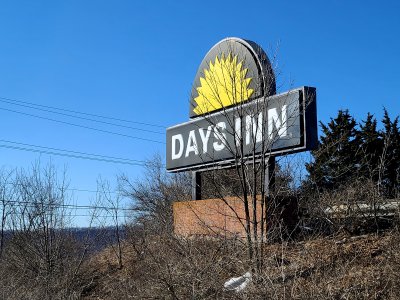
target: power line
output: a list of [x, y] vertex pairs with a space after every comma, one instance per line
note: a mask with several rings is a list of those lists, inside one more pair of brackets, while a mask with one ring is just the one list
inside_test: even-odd
[[46, 109], [36, 107], [29, 105], [21, 104], [14, 102], [3, 100], [0, 96], [0, 102], [2, 102], [10, 104], [19, 106], [26, 107], [28, 108], [51, 113], [60, 115], [79, 119], [109, 125], [125, 128], [135, 130], [152, 133], [159, 134], [164, 134], [164, 132], [155, 131], [151, 130], [134, 127], [109, 122], [105, 121], [97, 120], [84, 117], [77, 116], [65, 113], [53, 111]]
[[[101, 215], [83, 214], [73, 214], [69, 213], [67, 214], [66, 214], [62, 217], [68, 217], [72, 218], [79, 217], [89, 217], [97, 219], [110, 218], [114, 218], [114, 220], [117, 216], [118, 219], [127, 219], [130, 217], [125, 214], [116, 216], [115, 215]], [[46, 215], [48, 215], [46, 216], [53, 214], [50, 212], [41, 212]], [[12, 212], [9, 214], [11, 215], [14, 213]]]
[[89, 116], [106, 119], [123, 122], [127, 123], [136, 124], [154, 127], [162, 128], [166, 128], [166, 126], [156, 124], [141, 122], [127, 120], [113, 117], [111, 117], [95, 114], [83, 112], [61, 108], [56, 107], [52, 106], [48, 106], [20, 100], [4, 97], [0, 97], [0, 99], [1, 99], [18, 103], [22, 103], [36, 106], [38, 107], [42, 107], [72, 113]]
[[96, 157], [104, 159], [119, 160], [128, 162], [144, 164], [148, 162], [141, 160], [137, 160], [125, 158], [109, 156], [90, 153], [77, 151], [63, 149], [50, 147], [36, 145], [24, 143], [5, 140], [0, 139], [0, 142], [10, 143], [13, 144], [31, 147], [33, 147], [50, 150], [59, 151], [76, 154]]
[[[94, 193], [101, 193], [101, 191], [99, 190], [95, 191], [95, 190], [82, 189], [74, 188], [66, 188], [62, 190], [73, 191], [83, 192]], [[13, 186], [16, 184], [9, 182], [7, 183], [3, 183], [7, 185]], [[116, 194], [118, 194], [118, 192], [112, 191], [107, 191], [107, 193]]]
[[[15, 208], [25, 209], [28, 208], [34, 208], [39, 210], [41, 214], [48, 214], [46, 215], [54, 214], [53, 210], [60, 208], [61, 209], [69, 209], [70, 211], [64, 213], [66, 217], [80, 217], [103, 218], [113, 218], [124, 219], [129, 218], [127, 214], [135, 211], [136, 210], [123, 207], [100, 206], [96, 205], [76, 205], [70, 204], [48, 203], [44, 203], [40, 202], [34, 203], [27, 201], [8, 200], [4, 202], [4, 206], [0, 210], [8, 206], [12, 209]], [[93, 213], [80, 214], [76, 213], [72, 213], [73, 210], [94, 210]], [[107, 211], [111, 211], [111, 213], [107, 215], [100, 214], [96, 213], [96, 210], [100, 210]], [[9, 211], [10, 214], [18, 213], [18, 211]], [[121, 212], [121, 214], [115, 215], [116, 212]]]
[[[46, 154], [51, 154], [60, 156], [64, 156], [73, 158], [93, 160], [113, 163], [134, 165], [141, 166], [150, 166], [152, 163], [148, 161], [109, 156], [78, 151], [49, 147], [30, 144], [5, 140], [0, 139], [0, 142], [13, 144], [23, 146], [39, 148], [46, 150], [33, 149], [29, 148], [10, 145], [0, 145], [0, 147], [13, 149], [18, 150], [29, 151]], [[93, 191], [74, 189], [78, 191], [95, 192]], [[65, 153], [58, 153], [52, 151], [56, 151], [67, 152]], [[164, 163], [160, 165], [165, 167]]]
[[[99, 216], [99, 215], [94, 216], [90, 215], [86, 215], [80, 214], [81, 215], [75, 214], [71, 215], [67, 215], [70, 217], [87, 217], [104, 218], [114, 218], [117, 216], [113, 215], [103, 215]], [[125, 215], [118, 215], [118, 219], [125, 219], [128, 217]]]
[[92, 130], [109, 134], [111, 134], [128, 138], [140, 140], [157, 143], [161, 144], [165, 144], [166, 143], [160, 141], [144, 138], [114, 132], [106, 130], [90, 127], [91, 126], [80, 125], [72, 123], [45, 117], [27, 113], [22, 112], [9, 109], [5, 108], [0, 108], [0, 110], [8, 111], [14, 113], [28, 116], [46, 120], [59, 123], [77, 127], [88, 129]]
[[62, 156], [73, 158], [83, 159], [87, 160], [100, 161], [104, 162], [122, 164], [140, 166], [145, 166], [145, 164], [136, 163], [120, 160], [107, 159], [92, 157], [87, 157], [79, 155], [70, 154], [64, 153], [58, 153], [53, 151], [49, 151], [16, 146], [0, 144], [0, 148], [5, 148], [24, 151], [31, 152], [53, 155]]
[[[65, 190], [74, 191], [83, 192], [94, 193], [98, 193], [102, 191], [98, 191], [83, 189], [72, 188], [68, 188]], [[118, 194], [118, 192], [109, 191], [109, 192], [106, 193], [117, 194]]]
[[131, 211], [129, 212], [136, 211], [133, 209], [126, 208], [120, 207], [103, 206], [91, 205], [80, 205], [70, 204], [50, 203], [46, 203], [40, 202], [34, 203], [29, 201], [9, 200], [4, 200], [5, 205], [10, 204], [20, 207], [26, 207], [37, 208], [42, 206], [43, 207], [47, 209], [51, 207], [60, 208], [81, 209], [100, 209], [114, 211]]

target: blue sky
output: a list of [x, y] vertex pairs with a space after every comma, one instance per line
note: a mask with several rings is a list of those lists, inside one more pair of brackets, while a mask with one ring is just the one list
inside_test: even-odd
[[[400, 34], [399, 1], [324, 1], [98, 1], [13, 1], [0, 1], [0, 97], [8, 98], [78, 111], [164, 126], [170, 126], [188, 120], [188, 101], [192, 83], [199, 64], [209, 49], [222, 38], [233, 36], [254, 40], [270, 54], [277, 53], [279, 91], [304, 85], [317, 87], [319, 121], [326, 122], [337, 114], [338, 109], [348, 108], [359, 121], [370, 111], [380, 119], [385, 106], [393, 117], [400, 113], [400, 98], [397, 88], [400, 82]], [[9, 110], [18, 111], [124, 134], [164, 142], [164, 135], [98, 124], [43, 112], [0, 102], [1, 139], [10, 141], [140, 160], [151, 158], [156, 153], [165, 154], [164, 144], [123, 137], [15, 113]], [[47, 163], [50, 159], [57, 167], [67, 166], [71, 188], [94, 190], [98, 176], [114, 181], [116, 175], [123, 172], [134, 178], [140, 177], [141, 167], [75, 159], [0, 148], [0, 165], [11, 168], [28, 166], [37, 159]], [[94, 193], [75, 192], [75, 202], [86, 205]], [[163, 128], [130, 124], [129, 126], [164, 132]]]

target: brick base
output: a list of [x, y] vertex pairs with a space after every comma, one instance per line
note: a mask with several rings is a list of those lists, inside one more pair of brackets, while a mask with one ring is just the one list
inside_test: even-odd
[[[219, 236], [231, 236], [245, 237], [245, 230], [244, 226], [245, 222], [245, 214], [243, 201], [235, 197], [231, 197], [223, 200], [219, 199], [196, 200], [192, 201], [176, 202], [173, 204], [174, 226], [174, 230], [175, 234], [186, 237], [196, 235]], [[261, 219], [261, 202], [257, 200], [257, 212], [259, 212], [257, 218]], [[252, 206], [250, 205], [250, 213], [252, 213]]]

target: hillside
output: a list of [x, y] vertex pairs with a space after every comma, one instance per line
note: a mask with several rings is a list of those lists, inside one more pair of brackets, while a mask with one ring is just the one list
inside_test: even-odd
[[247, 271], [244, 250], [240, 243], [205, 240], [178, 240], [159, 237], [152, 237], [147, 244], [135, 245], [126, 242], [123, 247], [124, 265], [122, 269], [117, 268], [118, 264], [110, 248], [104, 250], [92, 259], [90, 266], [93, 281], [86, 293], [84, 299], [400, 299], [400, 236], [396, 230], [384, 233], [355, 236], [316, 237], [308, 240], [289, 243], [280, 243], [268, 245], [265, 252], [265, 263], [262, 274], [257, 278], [253, 277], [253, 281], [243, 293], [223, 292], [223, 283], [231, 277], [242, 275]]

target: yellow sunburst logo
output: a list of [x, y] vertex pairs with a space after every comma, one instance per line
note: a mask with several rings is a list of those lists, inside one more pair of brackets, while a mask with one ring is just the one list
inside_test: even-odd
[[209, 63], [209, 68], [204, 70], [204, 76], [200, 77], [200, 86], [196, 88], [198, 95], [194, 100], [197, 105], [193, 110], [195, 114], [200, 115], [210, 112], [248, 100], [255, 91], [249, 87], [252, 78], [247, 77], [248, 68], [243, 68], [243, 61], [238, 62], [238, 57], [230, 54], [226, 57], [223, 53], [220, 58], [216, 57], [214, 64], [211, 60]]

